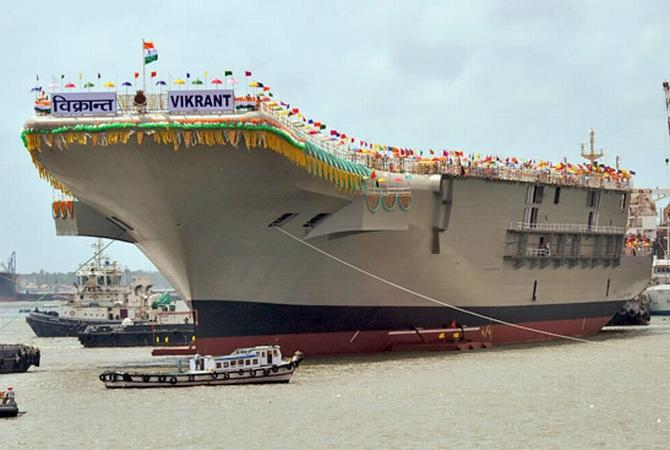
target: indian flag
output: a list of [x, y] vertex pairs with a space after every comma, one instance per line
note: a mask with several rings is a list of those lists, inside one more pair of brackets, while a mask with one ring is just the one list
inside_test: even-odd
[[158, 55], [156, 50], [152, 41], [143, 41], [144, 55], [144, 63], [147, 64], [158, 60]]

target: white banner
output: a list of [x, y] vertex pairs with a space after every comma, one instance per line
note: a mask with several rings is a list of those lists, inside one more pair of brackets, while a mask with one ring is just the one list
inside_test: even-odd
[[186, 90], [168, 91], [168, 111], [171, 113], [187, 113], [210, 112], [230, 112], [234, 111], [234, 90], [230, 89], [219, 89], [217, 90]]
[[117, 98], [115, 92], [62, 92], [51, 94], [52, 108], [52, 114], [56, 116], [71, 116], [94, 115], [114, 115], [117, 111]]

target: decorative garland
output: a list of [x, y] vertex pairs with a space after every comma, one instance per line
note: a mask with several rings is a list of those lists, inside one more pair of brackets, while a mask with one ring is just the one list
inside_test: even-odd
[[241, 134], [248, 149], [259, 147], [270, 149], [282, 155], [311, 174], [325, 179], [333, 183], [340, 189], [350, 192], [361, 190], [361, 179], [370, 175], [371, 170], [364, 166], [340, 158], [309, 142], [303, 143], [293, 137], [290, 133], [263, 120], [252, 119], [222, 122], [202, 120], [195, 121], [128, 123], [110, 123], [106, 124], [65, 126], [48, 129], [24, 129], [21, 134], [22, 141], [29, 152], [41, 178], [47, 180], [54, 188], [69, 194], [68, 189], [57, 180], [36, 158], [36, 154], [40, 152], [42, 144], [60, 149], [68, 148], [71, 144], [104, 146], [127, 143], [134, 134], [138, 145], [142, 144], [146, 136], [151, 136], [155, 143], [171, 145], [175, 151], [180, 150], [182, 143], [186, 148], [197, 145], [212, 146], [230, 144], [237, 148]]

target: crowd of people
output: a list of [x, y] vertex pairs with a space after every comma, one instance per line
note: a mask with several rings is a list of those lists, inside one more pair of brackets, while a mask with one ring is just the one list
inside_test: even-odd
[[637, 233], [639, 234], [632, 234], [627, 236], [625, 240], [625, 249], [634, 255], [641, 253], [646, 253], [650, 252], [653, 248], [653, 243], [652, 239], [644, 235]]

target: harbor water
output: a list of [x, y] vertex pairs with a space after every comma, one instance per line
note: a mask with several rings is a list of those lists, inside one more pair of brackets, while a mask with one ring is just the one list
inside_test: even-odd
[[288, 385], [198, 387], [177, 389], [107, 390], [97, 377], [105, 368], [163, 366], [175, 363], [174, 357], [151, 357], [149, 348], [118, 348], [84, 349], [75, 338], [35, 338], [17, 310], [31, 307], [30, 303], [0, 303], [0, 342], [34, 344], [42, 350], [42, 365], [26, 373], [0, 375], [0, 389], [13, 384], [22, 415], [14, 419], [0, 419], [1, 448], [136, 448], [334, 448], [488, 448], [669, 448], [670, 436], [670, 320], [654, 319], [650, 327], [602, 332], [592, 344], [561, 342], [497, 348], [465, 353], [393, 353], [306, 359]]

